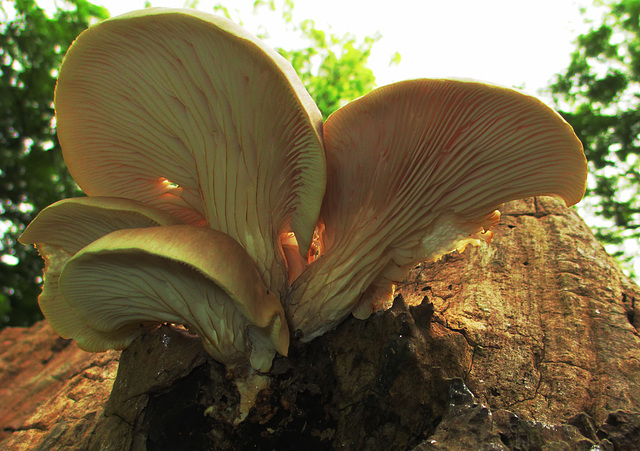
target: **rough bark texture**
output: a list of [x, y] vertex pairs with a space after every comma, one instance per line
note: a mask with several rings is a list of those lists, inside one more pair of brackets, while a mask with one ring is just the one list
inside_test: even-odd
[[120, 353], [113, 351], [96, 354], [81, 351], [74, 342], [60, 338], [44, 321], [29, 328], [7, 328], [0, 333], [0, 449], [74, 449], [76, 444], [86, 443], [93, 430], [94, 424], [102, 420], [104, 407], [108, 398], [116, 375]]
[[[186, 449], [264, 449], [571, 450], [589, 450], [596, 444], [603, 450], [640, 450], [640, 289], [626, 278], [574, 212], [545, 197], [506, 204], [492, 244], [417, 266], [400, 286], [394, 307], [363, 322], [350, 317], [334, 331], [304, 346], [293, 342], [289, 358], [277, 358], [268, 377], [243, 379], [241, 374], [229, 374], [202, 351], [198, 338], [168, 326], [144, 335], [123, 353], [88, 354], [58, 337], [43, 323], [26, 330], [8, 329], [0, 333], [1, 450], [88, 449], [139, 450]], [[247, 400], [254, 386], [262, 387], [249, 408], [241, 408], [240, 391]]]

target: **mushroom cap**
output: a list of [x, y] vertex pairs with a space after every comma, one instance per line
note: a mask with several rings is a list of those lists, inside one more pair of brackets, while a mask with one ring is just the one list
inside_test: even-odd
[[45, 243], [49, 245], [60, 247], [69, 253], [74, 254], [83, 247], [108, 233], [119, 229], [150, 227], [162, 225], [177, 225], [182, 223], [178, 218], [165, 212], [133, 200], [121, 198], [91, 197], [80, 197], [61, 200], [43, 209], [26, 228], [19, 238], [20, 243], [31, 244]]
[[240, 243], [254, 259], [265, 282], [273, 290], [281, 290], [285, 282], [286, 270], [278, 242], [280, 233], [294, 231], [304, 255], [310, 244], [325, 187], [325, 164], [321, 133], [321, 115], [289, 63], [261, 41], [228, 20], [194, 10], [149, 8], [107, 20], [83, 32], [69, 49], [60, 71], [55, 96], [58, 135], [69, 172], [88, 195], [122, 197], [137, 200], [177, 216], [185, 223], [208, 226], [228, 234]]
[[82, 348], [93, 351], [126, 347], [137, 335], [140, 325], [155, 325], [165, 322], [184, 324], [201, 336], [206, 350], [216, 359], [232, 367], [250, 360], [254, 368], [264, 371], [269, 369], [275, 350], [286, 356], [289, 339], [283, 310], [278, 297], [265, 286], [253, 261], [239, 244], [226, 234], [203, 227], [177, 225], [162, 227], [120, 230], [108, 234], [85, 247], [68, 261], [60, 275], [59, 286], [65, 300], [90, 328], [85, 335], [74, 337]]
[[86, 324], [64, 300], [59, 289], [59, 276], [69, 259], [81, 249], [92, 242], [116, 230], [181, 224], [180, 220], [172, 215], [129, 199], [92, 197], [66, 199], [55, 203], [43, 209], [28, 226], [18, 240], [24, 244], [34, 244], [45, 261], [43, 290], [38, 299], [41, 310], [55, 331], [65, 338], [71, 338], [85, 333], [88, 328]]
[[402, 279], [414, 264], [424, 260], [434, 260], [447, 253], [491, 236], [488, 230], [499, 220], [499, 206], [510, 200], [537, 195], [548, 195], [562, 198], [568, 206], [577, 203], [585, 193], [587, 165], [581, 144], [568, 124], [556, 113], [537, 99], [513, 90], [475, 82], [424, 79], [407, 81], [380, 88], [349, 104], [332, 114], [325, 123], [324, 136], [327, 161], [327, 187], [320, 218], [325, 227], [322, 239], [326, 252], [304, 272], [294, 284], [288, 310], [292, 330], [300, 329], [308, 340], [335, 326], [349, 311], [366, 318], [375, 307], [388, 305], [394, 284]]
[[568, 206], [577, 203], [585, 193], [587, 166], [582, 146], [568, 123], [558, 114], [539, 100], [515, 90], [469, 81], [424, 79], [401, 82], [378, 89], [338, 110], [328, 119], [324, 127], [328, 170], [328, 184], [321, 215], [327, 231], [327, 247], [337, 239], [350, 240], [344, 233], [357, 231], [355, 224], [362, 224], [361, 214], [369, 211], [385, 213], [386, 220], [411, 219], [416, 215], [446, 212], [475, 229], [491, 216], [500, 205], [510, 200], [537, 195], [560, 197]]

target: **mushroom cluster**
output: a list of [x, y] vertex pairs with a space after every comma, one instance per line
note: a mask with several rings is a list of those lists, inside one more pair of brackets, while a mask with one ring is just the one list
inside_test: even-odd
[[586, 185], [586, 163], [580, 142], [563, 119], [537, 99], [509, 89], [468, 81], [420, 79], [394, 84], [376, 90], [338, 110], [325, 122], [291, 65], [273, 49], [228, 20], [193, 10], [150, 8], [107, 20], [84, 31], [70, 48], [60, 70], [55, 97], [58, 134], [68, 170], [88, 197], [59, 201], [40, 212], [19, 240], [36, 245], [45, 262], [45, 278], [39, 302], [45, 316], [60, 335], [76, 339], [83, 350], [125, 349], [141, 330], [165, 323], [181, 324], [199, 334], [209, 355], [232, 368], [250, 363], [256, 370], [267, 371], [276, 352], [287, 355], [290, 330], [306, 342], [335, 327], [351, 313], [360, 319], [390, 306], [395, 284], [416, 264], [491, 238], [490, 228], [499, 220], [498, 208], [506, 201], [534, 195], [555, 195], [571, 205], [581, 200]]

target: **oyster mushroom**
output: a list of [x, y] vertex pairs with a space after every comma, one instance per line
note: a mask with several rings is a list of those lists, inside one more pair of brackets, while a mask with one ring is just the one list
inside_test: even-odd
[[[88, 244], [114, 231], [123, 229], [175, 225], [182, 223], [179, 219], [164, 212], [129, 199], [92, 197], [67, 199], [57, 202], [43, 209], [19, 237], [21, 244], [34, 244], [45, 261], [43, 290], [38, 299], [40, 308], [54, 330], [66, 338], [85, 336], [93, 336], [98, 342], [101, 338], [100, 332], [91, 329], [64, 300], [59, 288], [59, 276], [69, 259]], [[89, 344], [84, 349], [94, 349]]]
[[59, 287], [65, 301], [91, 330], [100, 333], [74, 336], [80, 346], [93, 351], [126, 348], [137, 335], [141, 325], [154, 325], [167, 322], [185, 325], [201, 337], [205, 349], [210, 355], [230, 368], [240, 366], [249, 360], [253, 368], [263, 371], [269, 370], [276, 351], [286, 356], [289, 342], [288, 328], [279, 298], [264, 285], [255, 264], [240, 245], [228, 235], [208, 228], [186, 225], [120, 230], [106, 235], [83, 248], [66, 263], [59, 279]]
[[286, 355], [288, 348], [288, 330], [279, 299], [265, 287], [254, 263], [243, 248], [228, 235], [203, 227], [182, 225], [179, 219], [165, 212], [129, 199], [92, 197], [63, 200], [43, 209], [20, 237], [22, 243], [35, 244], [45, 260], [44, 290], [39, 298], [40, 307], [53, 328], [64, 337], [75, 339], [81, 348], [91, 352], [126, 348], [138, 334], [141, 326], [153, 326], [166, 322], [185, 325], [202, 337], [205, 348], [212, 356], [229, 367], [239, 366], [248, 361], [257, 370], [268, 371], [276, 351]]
[[334, 327], [350, 313], [364, 319], [374, 310], [387, 308], [391, 305], [394, 284], [402, 280], [411, 268], [420, 261], [435, 260], [447, 253], [492, 237], [489, 229], [499, 221], [498, 207], [506, 201], [537, 195], [549, 195], [562, 198], [568, 206], [577, 203], [585, 192], [587, 166], [581, 144], [570, 127], [560, 116], [537, 99], [512, 90], [480, 83], [449, 80], [412, 80], [380, 88], [338, 110], [328, 118], [324, 126], [328, 179], [320, 219], [322, 226], [320, 240], [324, 253], [305, 268], [294, 282], [286, 307], [291, 329], [300, 331], [305, 342]]
[[[69, 49], [60, 70], [55, 97], [58, 134], [66, 164], [77, 183], [92, 198], [120, 198], [141, 204], [170, 221], [120, 224], [116, 229], [148, 228], [136, 235], [162, 235], [166, 246], [171, 240], [162, 227], [172, 224], [191, 225], [178, 235], [191, 244], [198, 238], [210, 241], [213, 231], [228, 235], [225, 240], [239, 243], [234, 254], [216, 258], [242, 259], [244, 264], [234, 266], [238, 280], [253, 276], [246, 263], [251, 260], [260, 281], [270, 295], [239, 298], [234, 285], [217, 286], [216, 300], [227, 297], [231, 304], [216, 303], [224, 311], [216, 313], [212, 300], [206, 309], [200, 300], [190, 300], [205, 317], [194, 318], [167, 305], [172, 314], [156, 315], [154, 321], [183, 321], [202, 334], [208, 351], [224, 362], [236, 364], [239, 355], [250, 355], [251, 363], [259, 369], [268, 368], [273, 349], [286, 354], [285, 337], [288, 333], [281, 306], [272, 300], [287, 290], [287, 268], [279, 237], [294, 232], [302, 248], [309, 247], [325, 187], [325, 164], [321, 133], [321, 115], [288, 61], [231, 21], [197, 11], [148, 8], [108, 20], [84, 31]], [[77, 293], [90, 288], [74, 283], [72, 274], [95, 280], [83, 272], [78, 262], [91, 262], [108, 254], [136, 274], [126, 258], [114, 257], [123, 253], [104, 229], [99, 233], [84, 230], [71, 247], [65, 247], [46, 234], [34, 234], [47, 228], [46, 214], [36, 219], [21, 241], [37, 244], [47, 263], [44, 290], [40, 300], [44, 314], [60, 334], [75, 338], [87, 349], [122, 348], [131, 340], [135, 319], [125, 314], [127, 323], [113, 339], [114, 327], [95, 327], [89, 305]], [[159, 253], [144, 258], [159, 266], [157, 274], [174, 279], [174, 273], [161, 270], [169, 264], [182, 268], [187, 264], [209, 291], [218, 281], [206, 271], [211, 266], [195, 267], [192, 254], [169, 258]], [[100, 213], [91, 221], [77, 221], [76, 215], [58, 207], [57, 221], [74, 228], [92, 228], [106, 218]], [[255, 312], [268, 307], [269, 324]], [[234, 307], [248, 322], [240, 326], [239, 316], [229, 316]], [[250, 352], [249, 348], [270, 349], [266, 354]], [[238, 324], [227, 327], [219, 318], [226, 318]], [[205, 242], [200, 245], [203, 252], [213, 244]], [[139, 244], [136, 253], [150, 253]], [[125, 239], [131, 232], [113, 235]], [[137, 320], [149, 326], [149, 317]], [[235, 337], [223, 339], [228, 330]], [[125, 282], [113, 279], [109, 286]], [[96, 212], [84, 209], [88, 217]], [[159, 289], [159, 303], [165, 302]], [[105, 251], [106, 242], [114, 249]]]
[[204, 225], [227, 234], [240, 243], [254, 260], [265, 283], [272, 291], [284, 292], [286, 283], [286, 268], [279, 242], [282, 233], [295, 233], [303, 254], [310, 245], [325, 187], [325, 162], [321, 135], [322, 117], [291, 65], [275, 51], [237, 25], [225, 19], [194, 10], [149, 8], [107, 20], [83, 32], [69, 49], [60, 71], [55, 96], [58, 135], [68, 169], [82, 190], [90, 196], [122, 197], [136, 200], [165, 211], [192, 225]]
[[[492, 237], [489, 229], [498, 221], [501, 203], [530, 195], [555, 195], [570, 205], [578, 201], [585, 191], [586, 163], [580, 143], [564, 120], [536, 99], [508, 89], [478, 83], [446, 80], [413, 80], [378, 89], [332, 114], [322, 129], [321, 116], [290, 65], [273, 50], [229, 21], [192, 10], [146, 9], [108, 20], [84, 32], [71, 47], [60, 71], [55, 101], [59, 137], [70, 173], [92, 200], [71, 200], [43, 212], [25, 232], [22, 241], [37, 244], [47, 263], [41, 306], [56, 330], [91, 350], [128, 346], [140, 327], [165, 322], [183, 323], [200, 334], [210, 355], [232, 367], [249, 361], [254, 368], [267, 371], [275, 352], [287, 354], [289, 324], [307, 342], [335, 326], [351, 313], [360, 318], [390, 305], [394, 287], [414, 264]], [[49, 235], [50, 224], [55, 224], [61, 234]]]

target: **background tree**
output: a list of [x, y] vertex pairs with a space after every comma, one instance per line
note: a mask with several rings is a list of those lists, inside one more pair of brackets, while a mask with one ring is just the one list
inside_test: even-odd
[[[66, 169], [55, 133], [53, 98], [57, 70], [68, 47], [74, 38], [95, 21], [108, 18], [108, 11], [84, 0], [71, 0], [49, 15], [32, 0], [0, 1], [3, 16], [0, 25], [0, 103], [4, 110], [0, 122], [0, 260], [0, 328], [9, 325], [28, 325], [42, 317], [37, 304], [43, 264], [35, 249], [17, 243], [17, 238], [37, 212], [59, 199], [82, 195]], [[353, 35], [337, 36], [319, 29], [309, 19], [297, 26], [292, 23], [293, 1], [287, 0], [278, 6], [272, 1], [258, 0], [254, 2], [254, 12], [265, 8], [281, 15], [282, 21], [303, 45], [299, 48], [278, 49], [294, 66], [325, 117], [345, 103], [362, 95], [375, 87], [375, 78], [367, 63], [371, 49], [378, 37], [367, 37], [360, 41]], [[240, 17], [231, 17], [232, 11], [219, 4], [213, 10], [241, 23]]]
[[571, 63], [563, 74], [557, 75], [550, 89], [557, 107], [571, 124], [584, 145], [590, 168], [590, 174], [587, 198], [582, 203], [584, 216], [596, 215], [590, 222], [596, 235], [635, 277], [631, 264], [640, 265], [638, 241], [640, 237], [640, 108], [640, 0], [623, 0], [603, 4], [604, 15], [601, 20], [592, 24], [590, 30], [577, 38], [576, 49], [571, 56]]
[[52, 101], [57, 71], [67, 48], [76, 36], [92, 22], [109, 16], [107, 11], [84, 0], [70, 0], [50, 16], [32, 0], [1, 1], [0, 43], [0, 102], [2, 109], [0, 120], [0, 228], [0, 327], [7, 325], [27, 325], [41, 317], [36, 300], [40, 290], [42, 263], [35, 250], [21, 245], [15, 241], [35, 213], [60, 198], [80, 195], [78, 189], [66, 170], [55, 134], [55, 127]]

